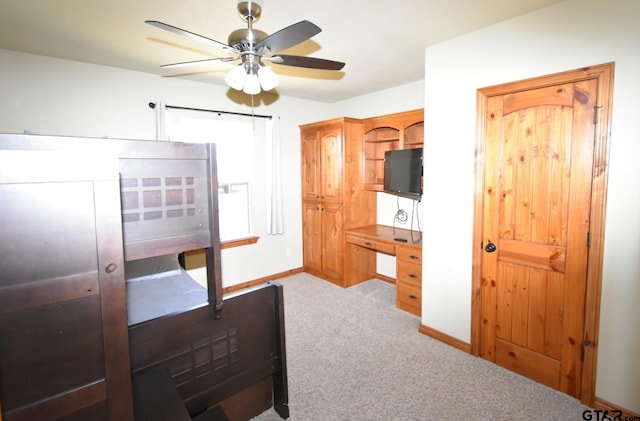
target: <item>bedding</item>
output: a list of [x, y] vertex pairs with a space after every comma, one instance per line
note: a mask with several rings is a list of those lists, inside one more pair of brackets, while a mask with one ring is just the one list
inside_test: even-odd
[[129, 326], [174, 313], [188, 310], [197, 306], [207, 304], [207, 289], [192, 279], [186, 271], [178, 265], [177, 255], [167, 255], [127, 262], [125, 266], [128, 322]]

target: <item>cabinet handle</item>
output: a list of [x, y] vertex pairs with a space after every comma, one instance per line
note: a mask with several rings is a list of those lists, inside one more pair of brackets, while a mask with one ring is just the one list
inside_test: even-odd
[[409, 258], [415, 260], [419, 259], [418, 258], [418, 256], [412, 255], [410, 255]]
[[365, 241], [364, 244], [366, 246], [372, 246], [372, 243], [367, 241]]
[[416, 300], [417, 298], [417, 296], [413, 295], [409, 295], [408, 297], [412, 300]]
[[411, 278], [415, 278], [413, 279], [417, 278], [417, 275], [415, 274], [409, 274], [410, 279]]

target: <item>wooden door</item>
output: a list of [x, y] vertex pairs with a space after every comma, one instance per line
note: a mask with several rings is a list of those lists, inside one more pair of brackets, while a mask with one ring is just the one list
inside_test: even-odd
[[337, 203], [341, 202], [343, 171], [343, 159], [342, 126], [340, 125], [326, 127], [322, 129], [320, 137], [320, 147], [321, 161], [320, 166], [321, 175], [320, 179], [321, 189], [320, 198], [325, 201]]
[[329, 204], [323, 204], [320, 211], [322, 222], [322, 273], [331, 278], [337, 281], [342, 279], [343, 275], [343, 259], [344, 237], [342, 214], [342, 210], [340, 206]]
[[311, 202], [303, 201], [303, 261], [304, 265], [307, 270], [321, 272], [322, 270], [322, 224], [320, 206], [319, 202]]
[[303, 200], [312, 200], [320, 198], [320, 153], [318, 139], [318, 129], [314, 128], [302, 130], [301, 137], [302, 180], [302, 196]]
[[482, 261], [480, 356], [549, 386], [574, 396], [580, 396], [585, 323], [585, 308], [591, 200], [594, 157], [594, 113], [597, 105], [598, 79], [588, 79], [489, 97], [487, 101], [486, 123]]

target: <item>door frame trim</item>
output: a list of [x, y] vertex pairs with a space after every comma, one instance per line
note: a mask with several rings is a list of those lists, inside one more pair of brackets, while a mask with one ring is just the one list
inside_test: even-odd
[[594, 157], [592, 183], [591, 219], [590, 223], [591, 243], [588, 254], [587, 283], [586, 288], [584, 338], [591, 342], [585, 347], [580, 396], [581, 401], [589, 406], [593, 406], [596, 398], [595, 389], [598, 337], [604, 244], [609, 157], [613, 87], [615, 63], [611, 62], [564, 72], [483, 88], [477, 90], [476, 140], [474, 164], [474, 208], [472, 265], [471, 336], [471, 354], [479, 357], [482, 320], [481, 315], [482, 240], [483, 236], [486, 119], [488, 97], [560, 84], [592, 79], [598, 79], [597, 106], [603, 106], [597, 117], [595, 132]]

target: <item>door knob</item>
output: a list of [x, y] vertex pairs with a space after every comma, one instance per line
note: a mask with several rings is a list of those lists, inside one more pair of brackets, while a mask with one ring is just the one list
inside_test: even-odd
[[495, 252], [497, 248], [495, 244], [490, 242], [485, 246], [485, 251], [489, 253]]

